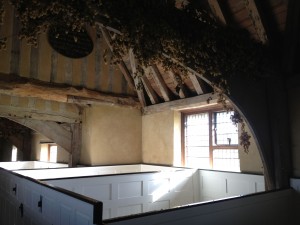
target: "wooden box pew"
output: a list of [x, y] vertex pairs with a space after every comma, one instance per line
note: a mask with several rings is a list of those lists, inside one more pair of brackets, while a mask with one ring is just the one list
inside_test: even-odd
[[232, 172], [201, 170], [173, 167], [142, 164], [135, 164], [131, 165], [99, 166], [71, 168], [40, 169], [30, 170], [16, 170], [14, 173], [42, 181], [44, 183], [86, 196], [94, 199], [103, 202], [103, 218], [108, 219], [123, 216], [173, 208], [188, 204], [237, 196], [264, 191], [264, 179], [262, 175], [245, 174]]
[[122, 216], [157, 210], [168, 209], [174, 207], [199, 201], [197, 174], [197, 170], [190, 170], [180, 169], [182, 170], [159, 172], [147, 172], [129, 173], [91, 176], [68, 178], [46, 179], [42, 179], [42, 181], [50, 185], [60, 187], [103, 202], [103, 218], [107, 219]]
[[55, 225], [84, 225], [89, 224], [91, 225], [102, 224], [102, 203], [93, 199], [57, 187], [53, 187], [28, 177], [23, 176], [7, 170], [0, 168], [0, 224], [11, 225], [27, 225], [32, 224]]

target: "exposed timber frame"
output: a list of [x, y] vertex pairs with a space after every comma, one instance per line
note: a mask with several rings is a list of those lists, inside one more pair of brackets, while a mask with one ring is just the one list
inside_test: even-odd
[[[180, 99], [168, 102], [158, 104], [149, 106], [143, 108], [143, 114], [146, 115], [150, 114], [157, 113], [169, 110], [182, 110], [201, 107], [206, 107], [210, 104], [217, 104], [217, 96], [210, 93], [206, 94], [205, 94], [193, 97], [182, 99]], [[208, 102], [209, 99], [209, 104]]]
[[168, 88], [163, 79], [161, 74], [156, 65], [151, 65], [152, 75], [165, 101], [170, 101], [174, 99], [171, 92]]
[[9, 119], [20, 124], [38, 132], [50, 139], [58, 145], [60, 146], [70, 153], [72, 152], [71, 149], [71, 135], [72, 133], [64, 127], [55, 122], [51, 121], [43, 121], [31, 119], [7, 118]]
[[64, 149], [70, 154], [69, 159], [69, 167], [75, 167], [79, 164], [81, 150], [82, 146], [82, 123], [74, 123], [69, 125], [69, 129], [65, 126], [52, 121], [43, 121], [31, 119], [7, 118], [20, 124], [38, 132], [42, 134], [51, 140]]
[[74, 103], [83, 105], [87, 105], [91, 103], [95, 102], [95, 104], [102, 104], [117, 105], [135, 108], [140, 108], [140, 104], [137, 98], [133, 96], [128, 96], [113, 94], [102, 93], [97, 91], [93, 91], [85, 88], [72, 86], [63, 84], [55, 84], [22, 77], [14, 75], [0, 73], [0, 94], [5, 94], [13, 96], [24, 97], [34, 97], [46, 100], [68, 103]]
[[[126, 80], [127, 81], [129, 86], [134, 90], [135, 88], [135, 84], [133, 78], [130, 73], [124, 61], [122, 60], [119, 61], [118, 66], [120, 70], [124, 76]], [[111, 44], [112, 40], [112, 38], [107, 28], [102, 25], [102, 24], [99, 23], [97, 24], [101, 31], [106, 42], [106, 43], [111, 51], [112, 52], [114, 52]]]

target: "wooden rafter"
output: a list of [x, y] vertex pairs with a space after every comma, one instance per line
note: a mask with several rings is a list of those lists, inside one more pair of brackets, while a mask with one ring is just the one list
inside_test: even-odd
[[147, 77], [146, 76], [142, 76], [141, 79], [142, 82], [147, 93], [147, 94], [149, 97], [152, 104], [156, 104], [159, 103], [159, 99], [158, 96], [152, 87]]
[[[135, 86], [134, 81], [126, 65], [122, 59], [119, 64], [118, 62], [118, 66], [120, 70], [124, 76], [126, 80], [127, 81], [129, 86], [133, 89], [135, 89]], [[112, 40], [112, 38], [107, 29], [107, 28], [99, 24], [98, 25], [103, 35], [106, 42], [106, 43], [112, 52], [113, 52], [113, 48], [111, 44]]]
[[193, 73], [189, 73], [188, 75], [198, 95], [203, 94], [204, 92], [195, 74]]
[[262, 19], [257, 8], [256, 4], [254, 0], [243, 0], [245, 6], [248, 11], [249, 16], [252, 21], [252, 23], [259, 38], [259, 39], [262, 43], [266, 43], [268, 40], [267, 33], [266, 35], [266, 30], [263, 24]]
[[178, 90], [178, 94], [180, 98], [184, 98], [188, 97], [188, 92], [187, 88], [183, 82], [181, 77], [176, 73], [172, 71], [169, 71], [169, 73], [176, 87], [176, 88], [180, 88]]
[[176, 60], [173, 58], [172, 58], [166, 54], [163, 53], [163, 54], [165, 57], [170, 59], [176, 63], [177, 63], [185, 68], [186, 68], [189, 73], [192, 73], [198, 77], [206, 83], [210, 85], [213, 83], [210, 81], [201, 74], [197, 72], [193, 69]]
[[152, 65], [154, 66], [151, 66], [152, 74], [155, 81], [165, 101], [170, 101], [174, 98], [171, 95], [170, 91], [165, 83], [165, 82], [161, 74], [156, 65]]
[[138, 95], [138, 97], [142, 106], [142, 107], [146, 106], [146, 102], [143, 90], [142, 88], [143, 88], [140, 77], [138, 76], [137, 75], [137, 70], [135, 61], [135, 57], [133, 52], [131, 48], [129, 51], [129, 58], [132, 71], [132, 76], [134, 80], [135, 87]]
[[208, 3], [214, 15], [224, 24], [226, 24], [226, 20], [221, 8], [218, 0], [208, 0]]

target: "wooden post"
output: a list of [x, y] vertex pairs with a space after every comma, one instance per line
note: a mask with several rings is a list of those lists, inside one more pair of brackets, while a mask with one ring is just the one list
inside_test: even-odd
[[69, 167], [75, 167], [78, 165], [80, 158], [82, 143], [82, 124], [80, 123], [73, 123], [75, 124], [71, 124], [71, 148], [69, 160]]

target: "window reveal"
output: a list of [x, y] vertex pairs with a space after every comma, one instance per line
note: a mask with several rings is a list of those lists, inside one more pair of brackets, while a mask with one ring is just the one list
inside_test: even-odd
[[233, 171], [240, 171], [239, 157], [238, 152], [238, 129], [232, 122], [230, 117], [234, 112], [218, 111], [209, 110], [209, 111], [183, 114], [184, 125], [183, 128], [184, 135], [183, 156], [183, 162], [184, 166], [196, 168], [211, 169]]

